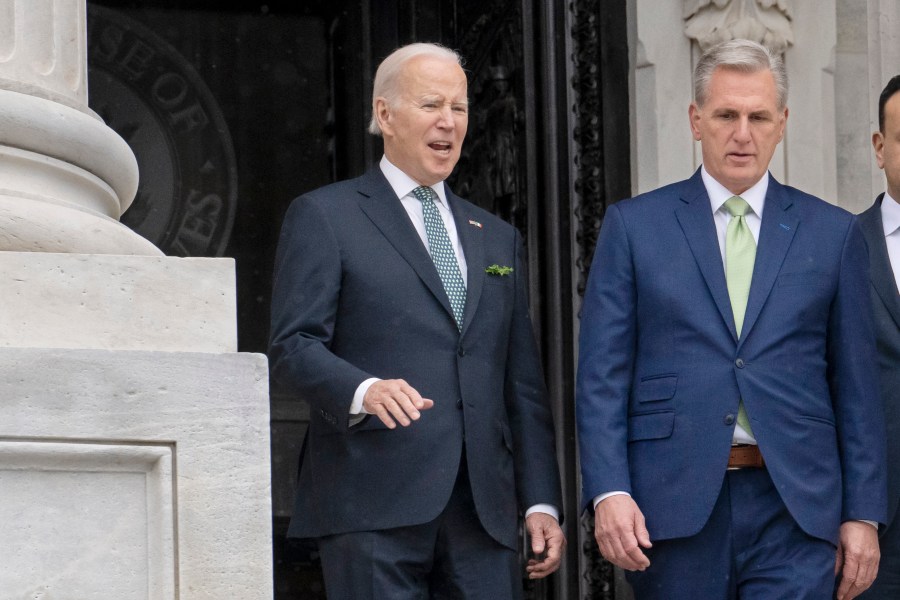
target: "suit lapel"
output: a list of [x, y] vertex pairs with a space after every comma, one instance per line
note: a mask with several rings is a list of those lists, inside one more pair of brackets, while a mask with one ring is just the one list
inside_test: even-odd
[[401, 203], [380, 170], [376, 168], [370, 171], [360, 179], [359, 192], [361, 196], [359, 205], [373, 223], [406, 261], [451, 317], [453, 316], [448, 297], [432, 260]]
[[875, 204], [860, 215], [859, 222], [868, 247], [870, 262], [870, 278], [873, 287], [894, 321], [900, 328], [900, 297], [887, 251], [881, 214], [883, 194], [876, 199]]
[[737, 339], [732, 308], [728, 294], [721, 254], [709, 199], [704, 187], [698, 170], [688, 183], [687, 189], [681, 199], [683, 203], [675, 210], [677, 218], [708, 288], [723, 319], [728, 326], [734, 339]]
[[742, 339], [746, 339], [746, 335], [752, 328], [759, 316], [763, 306], [773, 287], [778, 274], [785, 259], [799, 224], [799, 219], [789, 212], [792, 202], [785, 192], [783, 187], [769, 175], [769, 184], [761, 224], [757, 251], [744, 323], [742, 329]]
[[458, 234], [467, 265], [467, 280], [466, 299], [462, 334], [464, 335], [473, 319], [477, 309], [481, 294], [485, 276], [484, 269], [484, 231], [470, 222], [471, 216], [466, 203], [452, 193], [445, 184], [445, 192], [455, 221]]

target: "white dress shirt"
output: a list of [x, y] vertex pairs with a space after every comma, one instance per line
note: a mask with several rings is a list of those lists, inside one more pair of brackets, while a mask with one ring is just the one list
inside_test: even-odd
[[886, 243], [889, 259], [891, 265], [898, 290], [900, 290], [900, 204], [886, 192], [883, 198], [881, 206], [881, 213]]

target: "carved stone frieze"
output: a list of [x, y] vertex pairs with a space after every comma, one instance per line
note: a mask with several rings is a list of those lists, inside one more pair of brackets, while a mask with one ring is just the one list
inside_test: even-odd
[[742, 38], [758, 42], [779, 53], [784, 52], [794, 41], [790, 0], [683, 0], [683, 16], [685, 20], [685, 34], [697, 42], [703, 51], [716, 44], [733, 39]]

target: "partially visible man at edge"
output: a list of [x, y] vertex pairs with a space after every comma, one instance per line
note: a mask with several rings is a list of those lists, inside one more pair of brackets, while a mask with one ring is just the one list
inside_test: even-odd
[[558, 569], [565, 541], [557, 519], [561, 498], [551, 414], [527, 307], [523, 245], [514, 227], [453, 194], [444, 182], [458, 162], [468, 123], [467, 79], [456, 53], [434, 44], [413, 44], [396, 50], [381, 63], [375, 75], [371, 132], [384, 137], [384, 156], [378, 166], [359, 178], [330, 185], [297, 198], [286, 214], [276, 259], [270, 350], [272, 380], [311, 405], [310, 427], [304, 442], [296, 503], [288, 536], [317, 538], [330, 600], [521, 598], [523, 591], [518, 555], [518, 517], [523, 513], [534, 556], [525, 568], [531, 578], [543, 578]]
[[898, 290], [900, 286], [900, 74], [890, 80], [880, 95], [878, 109], [879, 130], [873, 133], [872, 141], [878, 166], [884, 170], [887, 183], [886, 193], [879, 195], [872, 206], [860, 215], [859, 220], [869, 252], [869, 271], [880, 375], [880, 388], [887, 434], [888, 463], [888, 515], [880, 534], [881, 564], [879, 574], [871, 588], [861, 596], [866, 600], [900, 600], [900, 294]]
[[753, 41], [735, 40], [710, 48], [698, 62], [694, 75], [694, 99], [688, 110], [693, 138], [701, 143], [703, 165], [689, 179], [610, 206], [605, 215], [586, 292], [580, 334], [577, 409], [584, 505], [595, 510], [595, 536], [603, 556], [625, 570], [639, 600], [820, 599], [832, 597], [835, 573], [843, 573], [837, 597], [851, 599], [870, 585], [878, 570], [877, 522], [885, 520], [884, 431], [879, 400], [864, 243], [856, 219], [844, 210], [776, 181], [768, 172], [769, 161], [783, 136], [788, 115], [786, 73], [780, 58]]

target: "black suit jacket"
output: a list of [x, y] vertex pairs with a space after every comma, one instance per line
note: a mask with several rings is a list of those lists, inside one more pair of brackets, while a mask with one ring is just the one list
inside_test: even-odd
[[[446, 191], [468, 266], [464, 329], [459, 332], [434, 264], [404, 209], [379, 168], [359, 178], [330, 185], [295, 199], [285, 218], [276, 259], [270, 349], [271, 379], [311, 405], [311, 418], [301, 462], [299, 487], [289, 536], [316, 537], [345, 532], [382, 529], [428, 522], [438, 516], [449, 498], [464, 450], [478, 517], [489, 534], [507, 547], [516, 547], [519, 511], [540, 502], [561, 506], [559, 475], [555, 460], [552, 419], [527, 307], [526, 277], [521, 240], [513, 226]], [[409, 427], [388, 430], [375, 416], [350, 427], [348, 410], [356, 387], [367, 378], [402, 378], [436, 404]], [[509, 276], [490, 275], [484, 270], [492, 264], [514, 267]]]
[[870, 268], [871, 293], [877, 340], [881, 396], [883, 397], [888, 448], [888, 528], [896, 515], [900, 504], [900, 298], [887, 251], [881, 214], [882, 193], [873, 205], [858, 217], [868, 249]]

